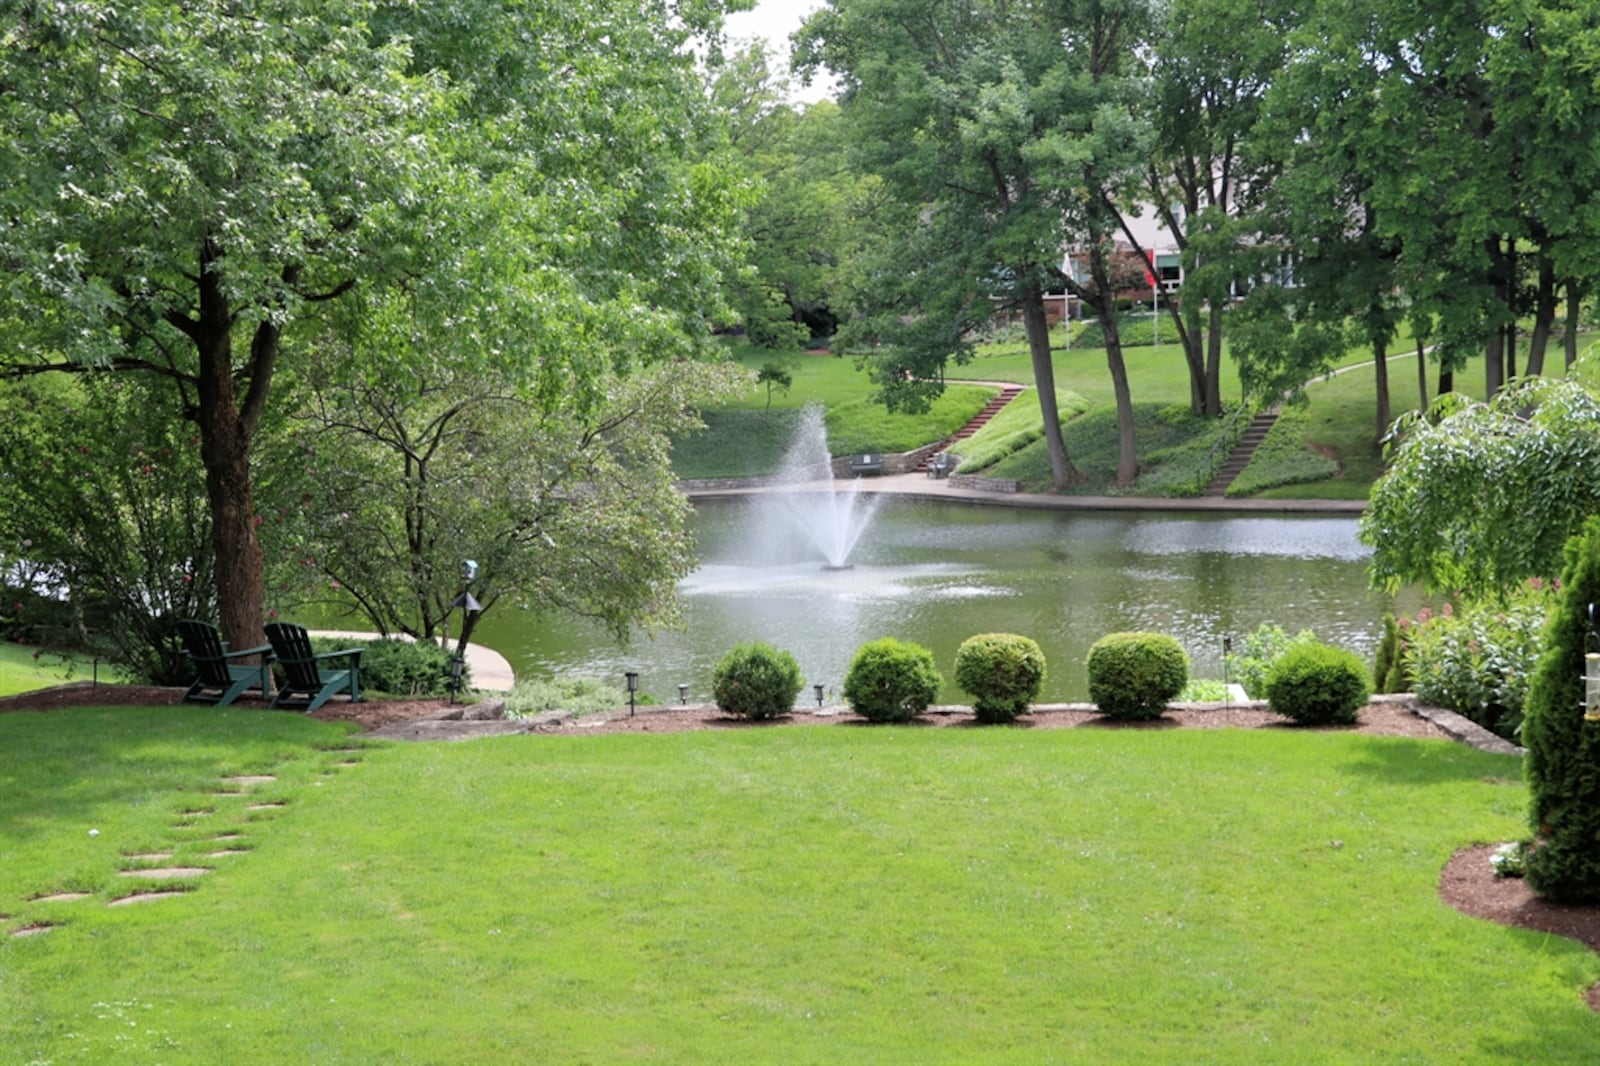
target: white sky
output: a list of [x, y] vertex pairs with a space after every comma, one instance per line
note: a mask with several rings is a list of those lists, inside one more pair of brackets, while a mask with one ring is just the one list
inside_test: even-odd
[[[797, 30], [806, 16], [824, 5], [823, 0], [760, 0], [752, 11], [727, 15], [724, 28], [730, 41], [764, 38], [776, 69], [786, 68], [789, 51], [789, 35]], [[794, 99], [803, 102], [813, 102], [828, 96], [831, 86], [822, 83], [826, 79], [815, 79], [810, 87], [795, 86]]]

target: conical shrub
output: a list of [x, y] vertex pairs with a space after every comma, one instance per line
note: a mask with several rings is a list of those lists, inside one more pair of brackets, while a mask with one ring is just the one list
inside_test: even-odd
[[1600, 605], [1600, 518], [1589, 518], [1581, 534], [1567, 541], [1560, 599], [1545, 628], [1544, 651], [1528, 694], [1522, 738], [1528, 750], [1525, 772], [1531, 795], [1531, 821], [1535, 839], [1526, 859], [1526, 875], [1532, 889], [1554, 902], [1600, 903], [1600, 720], [1587, 720], [1583, 704], [1585, 653], [1592, 648], [1590, 604]]

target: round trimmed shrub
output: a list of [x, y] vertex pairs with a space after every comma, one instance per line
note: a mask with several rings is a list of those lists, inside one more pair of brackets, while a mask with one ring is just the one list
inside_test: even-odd
[[1030, 703], [1037, 697], [1045, 677], [1046, 660], [1038, 644], [1028, 637], [1003, 632], [971, 636], [959, 646], [954, 663], [954, 679], [959, 686], [973, 697], [975, 715], [981, 723], [1006, 723], [1026, 712]]
[[1125, 720], [1143, 720], [1161, 717], [1169, 703], [1181, 693], [1188, 680], [1189, 658], [1180, 643], [1169, 635], [1145, 632], [1122, 632], [1105, 635], [1091, 647], [1087, 661], [1090, 699], [1105, 716]]
[[803, 684], [799, 665], [790, 653], [778, 650], [765, 643], [757, 642], [734, 647], [716, 665], [713, 672], [713, 697], [716, 704], [725, 713], [748, 719], [770, 719], [791, 713]]
[[1274, 664], [1267, 677], [1266, 692], [1270, 710], [1305, 725], [1355, 724], [1358, 710], [1370, 697], [1369, 673], [1365, 662], [1353, 652], [1319, 643], [1309, 643], [1291, 648]]
[[855, 713], [874, 722], [908, 721], [925, 711], [936, 697], [942, 682], [931, 651], [923, 646], [886, 636], [858, 647], [849, 667], [843, 686], [843, 697]]

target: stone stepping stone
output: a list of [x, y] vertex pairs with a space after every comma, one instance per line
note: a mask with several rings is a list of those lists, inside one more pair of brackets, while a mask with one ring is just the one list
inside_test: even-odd
[[219, 842], [225, 842], [243, 839], [244, 834], [236, 832], [229, 832], [216, 835], [210, 839]]
[[124, 855], [123, 858], [128, 860], [143, 861], [163, 861], [173, 858], [173, 852], [150, 852], [148, 853], [133, 853]]
[[277, 781], [277, 776], [268, 774], [259, 774], [255, 775], [239, 775], [224, 777], [220, 780], [225, 784], [232, 784], [247, 787]]
[[78, 891], [62, 891], [39, 896], [32, 898], [36, 902], [70, 902], [92, 897], [93, 893]]
[[48, 932], [56, 926], [52, 923], [34, 923], [12, 931], [10, 935], [14, 938], [30, 937]]
[[160, 867], [147, 869], [125, 870], [119, 871], [119, 876], [130, 877], [138, 877], [159, 880], [167, 880], [201, 876], [211, 872], [210, 868], [192, 867]]
[[139, 892], [110, 901], [107, 906], [121, 906], [183, 896], [189, 893], [185, 890], [166, 890], [162, 891]]
[[257, 811], [262, 810], [280, 809], [284, 807], [285, 803], [277, 801], [252, 804], [247, 806], [247, 810]]
[[249, 854], [249, 849], [239, 849], [235, 848], [218, 850], [208, 853], [208, 857], [214, 857], [212, 858], [244, 855]]

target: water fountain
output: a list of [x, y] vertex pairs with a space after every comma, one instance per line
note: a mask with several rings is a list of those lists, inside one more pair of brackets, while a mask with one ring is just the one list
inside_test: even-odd
[[804, 408], [780, 467], [777, 487], [756, 497], [751, 506], [751, 541], [761, 547], [765, 562], [772, 566], [821, 558], [824, 571], [850, 570], [850, 555], [871, 523], [879, 497], [859, 492], [859, 481], [838, 482], [834, 480], [822, 407], [814, 405]]

